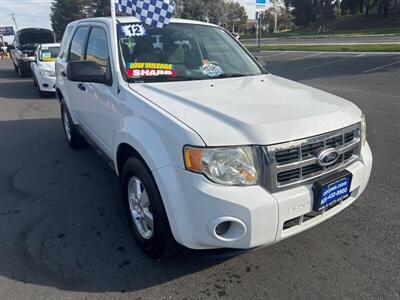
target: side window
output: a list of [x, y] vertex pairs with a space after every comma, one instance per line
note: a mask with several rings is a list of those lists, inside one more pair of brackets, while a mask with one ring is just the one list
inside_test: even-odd
[[92, 61], [96, 63], [100, 66], [107, 72], [108, 63], [109, 57], [109, 50], [107, 41], [107, 37], [106, 32], [101, 28], [95, 27], [91, 30], [88, 42], [86, 54], [86, 61]]
[[66, 53], [67, 46], [66, 44], [71, 33], [73, 26], [68, 26], [65, 31], [63, 35], [61, 43], [61, 47], [59, 55], [60, 58], [64, 58]]
[[84, 27], [79, 27], [76, 31], [71, 42], [70, 51], [69, 50], [68, 60], [71, 61], [76, 61], [83, 60], [84, 56], [85, 44], [88, 31], [88, 27], [86, 26]]

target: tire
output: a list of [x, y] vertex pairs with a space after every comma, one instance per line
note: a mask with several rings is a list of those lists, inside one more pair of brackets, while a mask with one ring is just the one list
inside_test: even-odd
[[25, 72], [19, 67], [18, 66], [18, 71], [17, 71], [20, 78], [22, 78], [26, 77], [26, 72]]
[[[123, 168], [121, 179], [121, 185], [123, 198], [125, 209], [129, 224], [137, 244], [141, 250], [151, 257], [156, 258], [161, 258], [170, 256], [174, 254], [177, 244], [172, 234], [163, 202], [155, 181], [151, 173], [145, 164], [140, 160], [134, 157], [128, 159]], [[140, 221], [140, 215], [135, 219], [133, 209], [135, 201], [130, 199], [137, 199], [135, 191], [131, 194], [132, 190], [131, 186], [138, 186], [138, 180], [140, 189], [144, 196], [142, 197], [141, 203], [138, 207], [143, 206], [148, 208], [141, 208], [145, 215], [151, 214], [153, 222], [152, 226], [146, 228], [153, 232], [146, 235], [141, 225], [143, 221]], [[145, 202], [149, 203], [146, 206]]]
[[44, 91], [40, 90], [40, 87], [38, 87], [38, 94], [40, 98], [44, 98], [48, 96], [48, 93]]
[[71, 148], [75, 149], [79, 149], [84, 147], [86, 146], [86, 142], [85, 140], [80, 133], [77, 127], [73, 122], [68, 109], [64, 101], [62, 101], [61, 104], [61, 118], [64, 131], [67, 141]]
[[38, 87], [37, 81], [36, 80], [34, 76], [33, 77], [33, 83], [34, 87]]
[[19, 66], [15, 65], [15, 63], [13, 63], [15, 72], [18, 73], [19, 73], [18, 67]]

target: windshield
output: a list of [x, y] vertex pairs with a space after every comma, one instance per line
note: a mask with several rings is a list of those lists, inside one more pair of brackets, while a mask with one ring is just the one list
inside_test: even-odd
[[45, 61], [43, 62], [50, 61], [55, 61], [56, 57], [57, 58], [60, 48], [58, 47], [42, 47], [39, 52], [39, 53], [38, 57], [40, 61]]
[[151, 82], [185, 80], [198, 80], [216, 78], [222, 78], [259, 75], [265, 73], [254, 60], [235, 40], [221, 28], [204, 25], [182, 24], [171, 24], [166, 28], [160, 29], [137, 23], [118, 25], [119, 37], [125, 72], [130, 82]]

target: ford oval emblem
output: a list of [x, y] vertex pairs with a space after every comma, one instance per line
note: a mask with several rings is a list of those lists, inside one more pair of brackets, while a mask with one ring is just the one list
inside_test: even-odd
[[329, 166], [335, 163], [339, 159], [340, 153], [334, 148], [328, 148], [330, 149], [325, 149], [320, 152], [317, 156], [317, 160], [319, 165], [322, 166]]

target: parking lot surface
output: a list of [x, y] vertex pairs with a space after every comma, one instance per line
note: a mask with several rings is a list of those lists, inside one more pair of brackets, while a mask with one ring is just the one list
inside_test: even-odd
[[400, 86], [400, 54], [393, 55], [271, 52], [258, 54], [260, 60], [270, 72], [331, 92], [354, 102], [366, 113], [368, 125], [368, 139], [374, 155], [374, 167], [369, 186], [358, 202], [339, 215], [317, 227], [270, 247], [244, 252], [209, 251], [203, 252], [184, 250], [175, 257], [161, 261], [153, 260], [140, 252], [134, 243], [126, 223], [120, 198], [118, 179], [92, 148], [74, 152], [67, 146], [61, 125], [57, 100], [53, 98], [38, 98], [31, 79], [17, 79], [9, 61], [0, 61], [0, 299], [192, 299], [213, 298], [248, 299], [400, 299], [400, 293]]
[[[359, 36], [336, 37], [334, 36], [321, 38], [321, 37], [305, 37], [279, 38], [265, 38], [261, 39], [261, 44], [264, 45], [320, 45], [343, 44], [343, 45], [356, 44], [396, 44], [400, 43], [400, 35], [363, 35]], [[257, 39], [247, 39], [245, 40], [241, 40], [241, 42], [247, 45], [254, 45], [258, 43]]]

